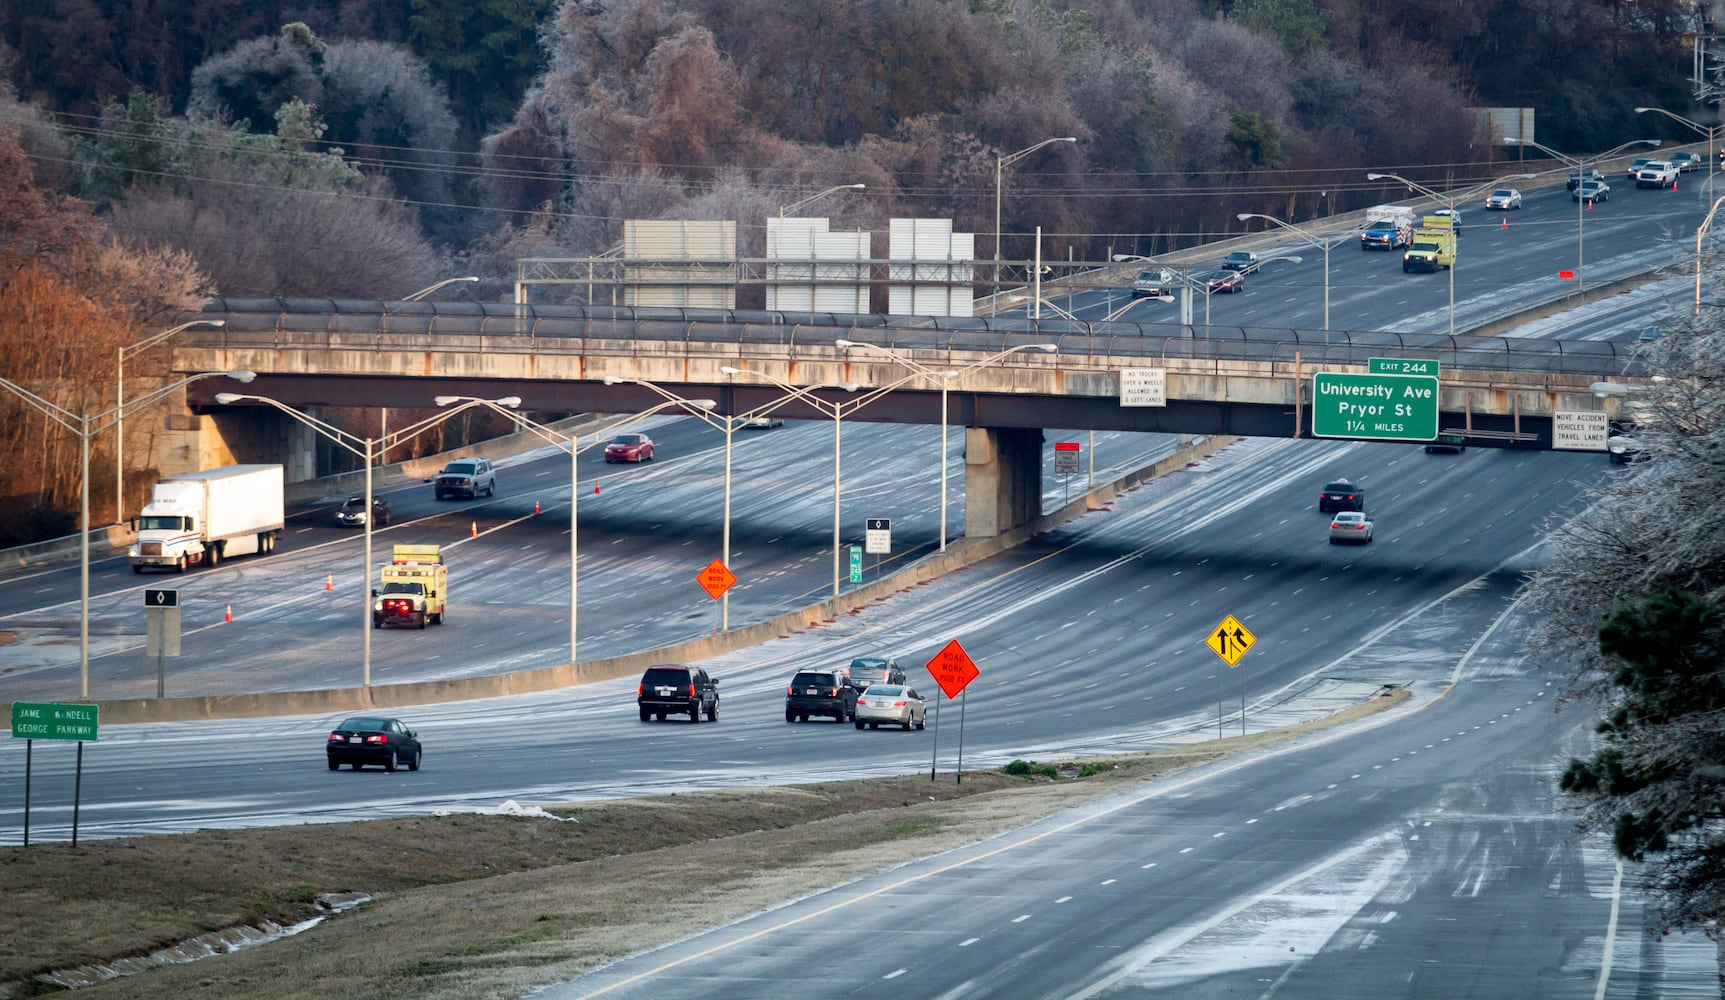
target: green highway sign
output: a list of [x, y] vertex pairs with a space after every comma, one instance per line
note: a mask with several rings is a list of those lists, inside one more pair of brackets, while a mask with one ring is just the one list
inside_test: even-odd
[[31, 703], [13, 702], [12, 707], [12, 723], [11, 734], [13, 738], [89, 741], [97, 741], [99, 708], [94, 704]]
[[863, 548], [852, 544], [849, 548], [850, 557], [849, 562], [849, 570], [850, 582], [854, 584], [862, 583], [863, 567]]
[[1367, 371], [1371, 374], [1422, 375], [1436, 377], [1440, 376], [1440, 365], [1436, 360], [1424, 359], [1369, 358]]
[[1431, 376], [1342, 373], [1320, 372], [1313, 375], [1312, 408], [1312, 433], [1314, 437], [1410, 441], [1432, 441], [1438, 436], [1438, 378]]

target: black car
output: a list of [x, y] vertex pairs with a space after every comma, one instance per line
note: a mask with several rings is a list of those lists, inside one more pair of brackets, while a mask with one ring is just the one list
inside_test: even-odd
[[859, 688], [853, 682], [849, 672], [842, 670], [804, 670], [795, 674], [786, 689], [785, 722], [807, 721], [811, 717], [829, 717], [841, 723], [854, 720]]
[[852, 683], [860, 690], [866, 690], [871, 683], [904, 684], [907, 680], [895, 657], [858, 657], [850, 661], [849, 672]]
[[717, 690], [718, 682], [700, 667], [680, 665], [656, 665], [648, 667], [639, 683], [637, 700], [640, 720], [644, 722], [650, 719], [662, 720], [668, 715], [687, 714], [691, 723], [699, 723], [704, 713], [708, 721], [716, 721], [719, 696]]
[[1364, 488], [1345, 479], [1340, 479], [1326, 484], [1321, 491], [1318, 506], [1321, 513], [1330, 513], [1338, 511], [1365, 511], [1365, 492]]
[[419, 769], [422, 756], [422, 747], [415, 733], [397, 718], [356, 715], [343, 721], [326, 738], [326, 757], [329, 770], [336, 770], [343, 764], [350, 764], [356, 771], [369, 764], [381, 765], [388, 771], [395, 771], [400, 764], [412, 772]]
[[[342, 526], [362, 526], [366, 523], [365, 500], [364, 495], [356, 495], [348, 497], [335, 513], [335, 522]], [[389, 502], [381, 498], [374, 497], [372, 505], [372, 523], [374, 527], [388, 525], [391, 521], [391, 512]]]
[[1578, 170], [1572, 171], [1566, 183], [1567, 190], [1574, 193], [1584, 181], [1604, 181], [1603, 174], [1595, 168], [1588, 168], [1584, 171]]
[[1228, 270], [1220, 270], [1197, 277], [1197, 281], [1202, 282], [1208, 293], [1235, 293], [1243, 290], [1244, 284], [1244, 274], [1238, 271]]

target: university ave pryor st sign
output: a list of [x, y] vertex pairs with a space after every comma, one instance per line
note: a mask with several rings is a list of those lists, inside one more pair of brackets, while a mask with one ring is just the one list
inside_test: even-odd
[[1431, 376], [1319, 372], [1313, 375], [1312, 408], [1312, 433], [1314, 437], [1408, 441], [1432, 441], [1438, 436], [1438, 377]]

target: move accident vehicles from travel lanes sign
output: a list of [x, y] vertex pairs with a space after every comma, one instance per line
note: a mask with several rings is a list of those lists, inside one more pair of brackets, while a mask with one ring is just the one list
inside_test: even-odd
[[1410, 441], [1432, 441], [1438, 434], [1438, 378], [1434, 376], [1320, 372], [1313, 375], [1312, 408], [1312, 435], [1316, 437]]

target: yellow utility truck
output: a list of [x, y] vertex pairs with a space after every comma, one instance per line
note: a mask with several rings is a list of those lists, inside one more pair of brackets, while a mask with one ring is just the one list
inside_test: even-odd
[[391, 563], [380, 567], [382, 590], [373, 590], [372, 626], [377, 629], [387, 625], [404, 625], [422, 629], [428, 624], [442, 624], [445, 619], [447, 595], [447, 567], [442, 561], [439, 545], [396, 544], [393, 548]]
[[1423, 216], [1420, 227], [1414, 231], [1412, 244], [1404, 254], [1403, 272], [1432, 272], [1453, 266], [1456, 253], [1456, 242], [1452, 219], [1448, 216], [1438, 215]]

